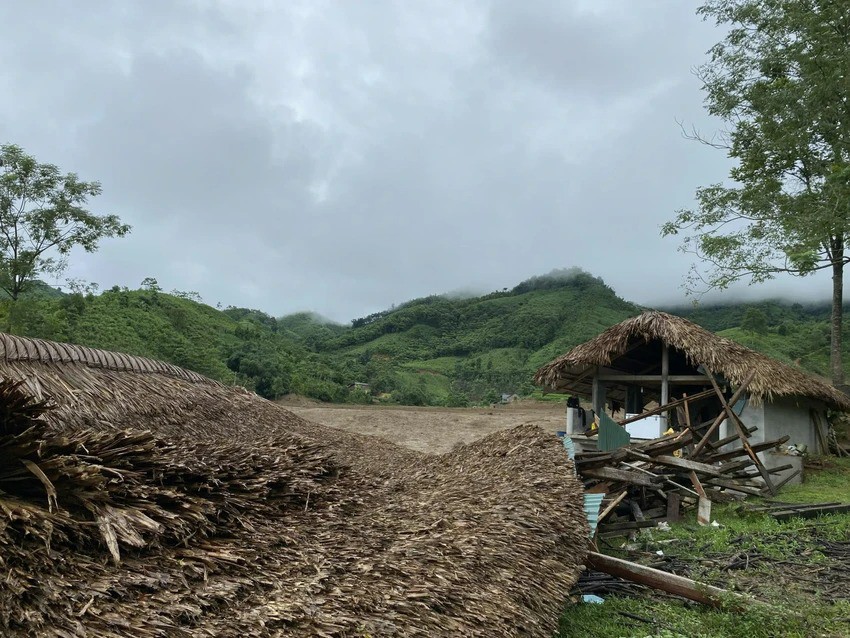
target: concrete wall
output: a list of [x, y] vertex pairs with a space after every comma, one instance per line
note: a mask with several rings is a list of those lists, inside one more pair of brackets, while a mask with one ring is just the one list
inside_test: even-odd
[[[752, 433], [749, 440], [753, 444], [765, 441], [765, 404], [755, 406], [748, 400], [745, 405], [743, 410], [739, 412], [741, 420], [746, 427], [756, 427], [759, 429]], [[737, 432], [733, 424], [726, 418], [719, 428], [719, 439], [731, 436]], [[730, 450], [741, 446], [737, 443], [727, 445], [722, 449], [726, 450]], [[738, 406], [736, 405], [735, 410], [738, 414]]]
[[771, 439], [786, 435], [791, 436], [787, 444], [804, 444], [808, 447], [808, 451], [813, 454], [818, 454], [822, 452], [818, 437], [811, 420], [810, 410], [814, 409], [820, 413], [822, 425], [825, 421], [825, 407], [820, 403], [805, 399], [785, 398], [779, 398], [765, 406], [765, 420], [766, 438]]
[[[815, 454], [821, 453], [817, 435], [812, 424], [809, 411], [813, 409], [818, 411], [824, 423], [825, 406], [819, 402], [804, 398], [783, 397], [755, 406], [748, 401], [740, 415], [742, 422], [748, 427], [759, 427], [751, 436], [749, 441], [754, 444], [788, 435], [790, 436], [788, 444], [806, 444], [810, 453]], [[734, 434], [735, 430], [733, 425], [724, 420], [720, 428], [720, 438]], [[731, 444], [724, 449], [731, 449], [740, 445]]]

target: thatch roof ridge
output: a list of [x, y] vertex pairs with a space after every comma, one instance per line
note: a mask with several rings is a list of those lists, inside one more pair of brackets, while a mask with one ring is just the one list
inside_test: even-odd
[[103, 350], [74, 344], [55, 342], [41, 339], [24, 337], [0, 333], [0, 360], [8, 362], [29, 362], [63, 364], [80, 364], [93, 368], [100, 368], [118, 372], [155, 373], [181, 379], [193, 383], [220, 385], [219, 383], [200, 374], [168, 363], [148, 358]]
[[558, 380], [581, 367], [610, 365], [615, 359], [626, 352], [630, 342], [641, 338], [646, 341], [659, 340], [683, 352], [693, 365], [702, 365], [713, 374], [720, 375], [733, 384], [740, 384], [753, 369], [756, 373], [748, 388], [750, 396], [756, 401], [770, 400], [784, 396], [800, 396], [818, 399], [837, 409], [850, 411], [850, 397], [823, 381], [809, 374], [712, 332], [687, 319], [659, 311], [647, 311], [611, 327], [592, 339], [579, 345], [539, 369], [534, 378], [536, 384], [554, 388]]

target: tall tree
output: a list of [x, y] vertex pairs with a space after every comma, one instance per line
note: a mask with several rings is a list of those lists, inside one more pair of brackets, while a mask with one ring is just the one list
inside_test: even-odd
[[845, 382], [841, 357], [843, 274], [850, 231], [850, 4], [845, 0], [710, 0], [697, 12], [728, 30], [726, 37], [709, 51], [709, 61], [699, 68], [708, 112], [726, 122], [727, 130], [711, 140], [694, 133], [693, 138], [725, 150], [734, 162], [730, 184], [716, 184], [698, 189], [696, 210], [679, 210], [674, 220], [662, 226], [662, 235], [685, 234], [681, 249], [696, 254], [703, 262], [693, 266], [688, 282], [690, 289], [724, 288], [741, 278], [757, 284], [780, 274], [807, 275], [826, 268], [832, 272], [831, 374], [834, 385]]
[[67, 259], [72, 247], [79, 246], [89, 252], [96, 251], [101, 238], [127, 235], [131, 228], [114, 215], [97, 216], [86, 209], [88, 199], [101, 194], [101, 185], [97, 182], [82, 182], [75, 173], [62, 174], [55, 165], [40, 163], [16, 145], [1, 145], [0, 150], [0, 286], [14, 302], [42, 274], [58, 275], [67, 267]]

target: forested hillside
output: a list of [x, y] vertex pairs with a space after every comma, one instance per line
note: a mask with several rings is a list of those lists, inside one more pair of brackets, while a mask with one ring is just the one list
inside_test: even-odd
[[[354, 320], [350, 326], [338, 325], [310, 312], [275, 318], [261, 311], [230, 307], [218, 310], [200, 302], [194, 293], [164, 292], [150, 279], [140, 291], [115, 287], [99, 294], [91, 289], [65, 294], [41, 284], [14, 304], [7, 299], [0, 304], [0, 322], [13, 333], [76, 343], [162, 359], [199, 372], [226, 383], [244, 385], [271, 399], [291, 392], [327, 401], [367, 402], [373, 397], [408, 404], [433, 404], [457, 406], [496, 401], [502, 393], [526, 395], [532, 393], [531, 375], [540, 365], [642, 309], [618, 297], [601, 279], [579, 271], [560, 271], [525, 281], [512, 289], [469, 298], [434, 296], [413, 300], [395, 308]], [[828, 371], [828, 304], [807, 306], [771, 301], [767, 302], [667, 309], [770, 355], [823, 375]], [[356, 382], [370, 384], [371, 397], [361, 389], [348, 389]]]

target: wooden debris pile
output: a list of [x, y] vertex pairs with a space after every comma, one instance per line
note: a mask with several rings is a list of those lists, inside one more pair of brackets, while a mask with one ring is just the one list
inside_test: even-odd
[[[558, 441], [531, 425], [504, 431], [443, 456], [416, 455], [377, 440], [354, 437], [300, 421], [270, 403], [223, 388], [219, 415], [241, 404], [245, 409], [228, 437], [225, 421], [210, 419], [207, 437], [197, 411], [215, 416], [207, 405], [159, 412], [128, 430], [127, 414], [145, 409], [141, 402], [108, 424], [71, 392], [56, 395], [57, 409], [52, 409], [45, 392], [33, 399], [29, 384], [0, 381], [0, 555], [4, 576], [0, 583], [0, 633], [4, 636], [74, 637], [305, 636], [552, 636], [570, 589], [582, 571], [588, 536], [580, 486]], [[75, 403], [78, 425], [64, 427], [56, 415]], [[189, 380], [173, 388], [188, 404], [197, 388]], [[111, 376], [126, 397], [133, 384]], [[181, 417], [188, 434], [180, 437]], [[140, 429], [153, 423], [158, 432]]]
[[[661, 521], [677, 521], [683, 507], [699, 507], [698, 519], [701, 524], [710, 523], [710, 505], [712, 501], [726, 501], [750, 495], [763, 496], [773, 494], [800, 472], [790, 472], [792, 463], [767, 469], [757, 454], [786, 443], [789, 437], [750, 444], [749, 439], [756, 428], [746, 426], [731, 407], [743, 394], [753, 376], [751, 373], [729, 400], [712, 377], [714, 388], [701, 394], [683, 398], [619, 423], [621, 425], [665, 411], [679, 410], [679, 421], [686, 425], [679, 431], [656, 439], [628, 445], [611, 451], [586, 451], [576, 455], [576, 468], [589, 492], [606, 493], [599, 516], [599, 536], [617, 535], [655, 526]], [[708, 395], [718, 396], [722, 410], [714, 420], [699, 424], [691, 424], [688, 403]], [[734, 434], [724, 438], [712, 437], [725, 419], [734, 427]], [[782, 479], [775, 478], [779, 472], [787, 472]]]

